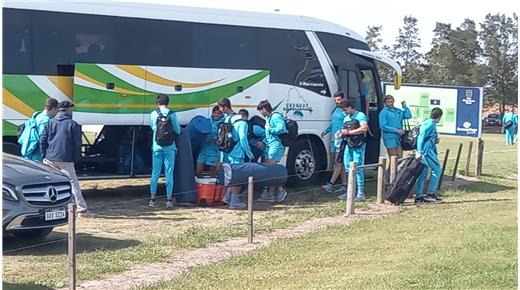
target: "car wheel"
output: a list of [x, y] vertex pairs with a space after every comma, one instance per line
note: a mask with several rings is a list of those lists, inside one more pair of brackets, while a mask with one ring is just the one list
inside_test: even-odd
[[291, 186], [305, 186], [318, 183], [319, 178], [318, 171], [321, 169], [325, 161], [323, 159], [326, 154], [323, 154], [317, 145], [309, 139], [298, 139], [290, 148], [286, 166], [288, 170], [289, 177], [288, 184]]
[[21, 230], [13, 231], [13, 234], [17, 237], [22, 239], [33, 240], [37, 240], [45, 238], [48, 235], [52, 232], [53, 228], [51, 227], [49, 228], [36, 229], [28, 230]]

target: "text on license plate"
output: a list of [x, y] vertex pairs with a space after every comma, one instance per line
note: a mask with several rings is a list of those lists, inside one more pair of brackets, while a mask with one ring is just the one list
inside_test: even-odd
[[53, 220], [64, 219], [66, 216], [66, 212], [65, 208], [58, 208], [54, 209], [49, 209], [45, 210], [45, 221], [49, 221]]

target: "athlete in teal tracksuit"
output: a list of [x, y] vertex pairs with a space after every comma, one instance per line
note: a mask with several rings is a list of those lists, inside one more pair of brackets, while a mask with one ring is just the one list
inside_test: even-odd
[[[433, 108], [430, 114], [430, 118], [422, 123], [420, 127], [420, 131], [417, 142], [416, 158], [421, 160], [421, 161], [425, 166], [417, 180], [416, 189], [416, 203], [425, 202], [430, 202], [441, 199], [436, 194], [438, 184], [441, 174], [441, 167], [438, 156], [436, 145], [438, 141], [436, 125], [440, 120], [443, 113], [440, 108]], [[428, 169], [432, 171], [431, 177], [427, 194], [426, 197], [422, 195], [424, 184], [428, 173]]]
[[343, 186], [335, 192], [346, 192], [346, 179], [344, 167], [342, 161], [338, 163], [339, 145], [341, 142], [340, 140], [336, 140], [336, 133], [343, 128], [344, 119], [346, 115], [344, 111], [338, 106], [344, 98], [344, 93], [340, 91], [334, 94], [334, 99], [336, 106], [332, 112], [331, 121], [329, 125], [321, 134], [322, 139], [326, 135], [330, 133], [331, 134], [330, 153], [334, 155], [334, 167], [333, 172], [330, 179], [322, 188], [329, 193], [333, 191], [333, 186], [339, 176], [341, 176]]
[[511, 109], [509, 109], [507, 113], [503, 115], [502, 121], [502, 125], [504, 126], [506, 122], [513, 122], [513, 125], [507, 128], [504, 128], [505, 134], [505, 139], [506, 145], [513, 145], [514, 141], [514, 137], [516, 128], [515, 121], [515, 117]]
[[[150, 184], [150, 190], [151, 196], [149, 205], [152, 207], [157, 207], [156, 199], [157, 187], [158, 182], [163, 166], [166, 180], [166, 194], [167, 198], [166, 207], [169, 208], [173, 207], [172, 199], [174, 182], [174, 174], [175, 160], [177, 148], [175, 143], [167, 146], [162, 146], [156, 143], [157, 119], [159, 115], [156, 110], [151, 112], [150, 119], [150, 125], [153, 132], [152, 157], [152, 174]], [[167, 107], [169, 103], [169, 97], [161, 93], [157, 98], [157, 106], [163, 116], [167, 116], [169, 114], [175, 134], [181, 134], [181, 129], [174, 112], [170, 112], [170, 109]]]
[[[244, 163], [244, 157], [247, 156], [250, 160], [254, 158], [249, 145], [248, 134], [248, 128], [247, 117], [234, 113], [231, 106], [231, 102], [226, 98], [219, 100], [218, 105], [221, 111], [226, 114], [224, 122], [231, 123], [233, 126], [232, 136], [236, 143], [231, 152], [227, 153], [221, 152], [221, 163], [240, 164]], [[228, 189], [223, 201], [229, 204], [229, 209], [238, 209], [245, 208], [246, 204], [240, 202], [239, 194], [240, 186], [233, 186]]]
[[518, 136], [518, 115], [515, 113], [513, 113], [513, 120], [515, 128], [514, 129], [514, 133], [513, 144], [517, 142]]
[[[368, 124], [366, 115], [362, 112], [356, 111], [348, 100], [341, 100], [340, 106], [345, 113], [344, 123], [348, 122], [355, 119], [359, 122], [360, 127], [352, 130], [341, 129], [339, 134], [341, 137], [345, 137], [365, 134], [368, 130]], [[344, 163], [345, 169], [348, 175], [349, 168], [352, 161], [358, 166], [364, 165], [364, 159], [365, 155], [366, 143], [363, 142], [360, 146], [356, 147], [346, 146], [344, 154]], [[365, 199], [364, 186], [364, 169], [356, 169], [356, 180], [357, 188], [356, 201], [361, 201]], [[346, 199], [347, 194], [345, 193], [337, 197], [340, 199]]]
[[394, 105], [395, 100], [392, 95], [387, 95], [384, 100], [385, 105], [379, 116], [379, 124], [383, 134], [383, 142], [388, 151], [389, 156], [395, 156], [402, 157], [401, 140], [401, 136], [405, 133], [403, 129], [403, 120], [412, 118], [412, 114], [404, 101], [402, 103], [404, 109], [395, 108]]
[[39, 147], [39, 140], [43, 133], [45, 126], [48, 122], [51, 119], [57, 114], [58, 110], [57, 108], [58, 102], [57, 100], [53, 98], [46, 99], [45, 108], [42, 112], [36, 112], [32, 115], [31, 119], [26, 122], [26, 125], [33, 126], [34, 124], [34, 130], [25, 132], [20, 136], [19, 143], [21, 146], [21, 154], [24, 158], [29, 159], [36, 161], [42, 162], [42, 158]]
[[211, 130], [208, 134], [206, 138], [205, 142], [202, 143], [200, 151], [197, 160], [197, 165], [196, 176], [201, 177], [206, 165], [210, 167], [210, 170], [212, 177], [216, 177], [216, 167], [220, 160], [220, 153], [217, 146], [216, 142], [216, 138], [218, 131], [219, 125], [223, 122], [225, 118], [217, 105], [212, 109], [212, 115], [210, 119], [211, 125]]
[[[265, 158], [264, 162], [270, 164], [277, 164], [283, 156], [285, 151], [285, 147], [280, 139], [280, 135], [287, 132], [284, 118], [279, 112], [273, 112], [273, 108], [268, 100], [262, 100], [257, 106], [257, 110], [266, 118], [265, 133], [265, 142], [266, 146], [264, 153]], [[282, 202], [287, 197], [287, 192], [281, 187], [269, 187], [267, 192], [263, 191], [259, 201], [275, 202]]]

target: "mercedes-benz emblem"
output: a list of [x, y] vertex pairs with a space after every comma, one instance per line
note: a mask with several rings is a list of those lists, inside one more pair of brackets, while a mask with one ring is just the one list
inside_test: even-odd
[[45, 195], [46, 198], [53, 202], [57, 202], [56, 201], [58, 197], [58, 192], [56, 188], [52, 186], [50, 186], [47, 191]]

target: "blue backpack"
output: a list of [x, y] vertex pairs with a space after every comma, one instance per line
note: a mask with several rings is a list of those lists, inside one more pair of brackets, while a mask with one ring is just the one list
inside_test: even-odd
[[20, 125], [19, 130], [18, 142], [21, 146], [21, 150], [20, 152], [23, 157], [29, 158], [32, 154], [35, 149], [39, 146], [40, 135], [37, 128], [36, 117], [42, 112], [35, 112], [30, 119], [27, 120], [24, 124]]

